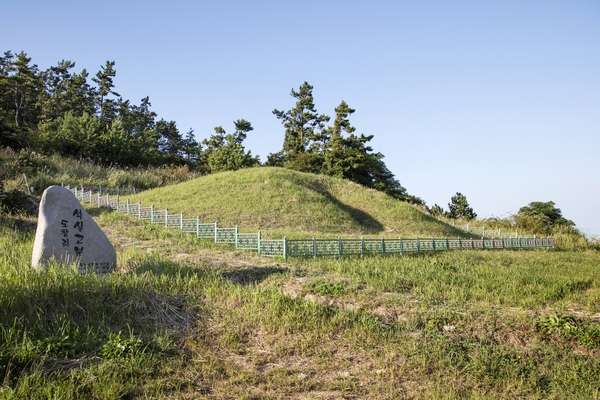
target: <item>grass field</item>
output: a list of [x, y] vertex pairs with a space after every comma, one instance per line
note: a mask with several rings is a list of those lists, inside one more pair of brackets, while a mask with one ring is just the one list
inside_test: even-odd
[[[575, 243], [557, 249], [504, 251], [452, 251], [403, 255], [281, 260], [265, 258], [170, 229], [92, 206], [88, 208], [118, 251], [118, 269], [109, 276], [81, 275], [74, 269], [53, 265], [39, 273], [30, 268], [36, 218], [0, 215], [0, 399], [132, 399], [136, 398], [211, 399], [253, 399], [542, 398], [600, 398], [600, 253], [596, 247]], [[268, 237], [336, 237], [461, 236], [465, 234], [407, 204], [345, 181], [275, 168], [259, 168], [207, 176], [138, 194], [129, 199], [208, 221], [219, 219], [221, 227], [237, 225], [247, 231], [262, 229]]]
[[3, 217], [0, 222], [0, 325], [2, 337], [0, 351], [0, 398], [235, 398], [256, 399], [295, 398], [309, 399], [366, 398], [598, 398], [600, 389], [600, 254], [596, 251], [468, 251], [404, 256], [295, 260], [285, 263], [201, 241], [181, 233], [125, 216], [91, 209], [118, 251], [118, 272], [107, 277], [89, 276], [55, 266], [39, 274], [29, 267], [35, 225], [33, 220]]

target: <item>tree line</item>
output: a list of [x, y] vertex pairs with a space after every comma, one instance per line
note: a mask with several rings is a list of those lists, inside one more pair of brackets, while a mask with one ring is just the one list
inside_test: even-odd
[[[575, 228], [575, 223], [563, 217], [562, 212], [553, 201], [544, 202], [534, 201], [525, 206], [521, 207], [518, 212], [505, 218], [486, 218], [480, 221], [485, 225], [494, 229], [502, 229], [509, 231], [514, 229], [533, 234], [549, 235], [559, 233], [580, 234]], [[457, 191], [448, 204], [448, 209], [444, 210], [442, 206], [435, 204], [429, 209], [430, 214], [437, 217], [443, 217], [454, 220], [469, 221], [473, 220], [478, 216], [469, 204], [465, 195]]]
[[173, 163], [193, 163], [198, 157], [198, 145], [191, 130], [184, 135], [179, 132], [175, 122], [157, 118], [157, 114], [152, 110], [149, 97], [142, 98], [138, 106], [125, 99], [115, 90], [114, 79], [116, 75], [115, 61], [107, 61], [92, 78], [85, 68], [78, 72], [74, 71], [75, 62], [64, 60], [45, 70], [40, 70], [23, 51], [17, 54], [7, 51], [0, 59], [0, 145], [16, 150], [27, 149], [47, 154], [56, 153], [66, 156], [87, 159], [106, 165], [135, 166], [155, 166]]
[[[451, 199], [447, 211], [436, 204], [429, 209], [420, 198], [408, 194], [383, 161], [384, 155], [368, 145], [374, 135], [357, 134], [349, 119], [355, 111], [344, 100], [334, 109], [335, 115], [330, 126], [331, 116], [317, 112], [313, 95], [313, 87], [307, 81], [289, 93], [296, 103], [288, 111], [276, 109], [271, 111], [284, 127], [284, 139], [281, 151], [269, 154], [264, 164], [243, 147], [243, 142], [254, 129], [249, 121], [241, 118], [233, 122], [233, 131], [228, 132], [221, 126], [215, 127], [212, 136], [198, 143], [191, 128], [183, 135], [174, 121], [161, 118], [151, 109], [150, 97], [143, 97], [138, 105], [123, 98], [115, 89], [115, 61], [108, 61], [91, 77], [87, 70], [75, 71], [75, 62], [64, 60], [45, 70], [40, 70], [23, 51], [17, 54], [7, 50], [0, 59], [0, 146], [20, 150], [25, 149], [45, 154], [58, 154], [68, 157], [90, 160], [99, 164], [132, 167], [184, 165], [202, 173], [211, 173], [266, 165], [343, 178], [386, 193], [400, 200], [419, 204], [433, 215], [469, 221], [477, 216], [464, 195], [458, 192]], [[553, 202], [532, 202], [513, 216], [488, 222], [498, 225], [517, 227], [533, 232], [548, 233], [557, 228], [574, 228], [574, 223], [564, 218]], [[0, 176], [0, 200], [7, 195], [2, 189]]]
[[270, 154], [264, 164], [243, 147], [243, 142], [254, 128], [249, 121], [242, 119], [233, 122], [233, 132], [228, 134], [222, 126], [215, 127], [212, 136], [198, 143], [191, 128], [183, 135], [174, 121], [161, 118], [152, 110], [149, 97], [143, 97], [138, 105], [123, 98], [116, 90], [114, 80], [116, 74], [115, 61], [108, 61], [92, 76], [85, 68], [78, 72], [75, 68], [75, 62], [63, 59], [54, 66], [41, 71], [23, 51], [17, 54], [7, 51], [0, 59], [0, 145], [17, 150], [26, 149], [44, 154], [58, 154], [69, 157], [91, 160], [100, 164], [130, 167], [186, 164], [192, 169], [207, 173], [264, 165], [281, 167], [343, 178], [382, 191], [402, 200], [423, 204], [422, 200], [407, 193], [383, 162], [384, 155], [374, 151], [368, 144], [374, 135], [357, 135], [348, 118], [356, 111], [342, 101], [335, 110], [335, 117], [331, 126], [325, 124], [331, 120], [329, 116], [317, 113], [312, 93], [313, 87], [305, 81], [297, 91], [292, 89], [291, 94], [297, 103], [288, 111], [273, 110], [275, 117], [281, 120], [284, 127], [283, 148], [278, 152]]

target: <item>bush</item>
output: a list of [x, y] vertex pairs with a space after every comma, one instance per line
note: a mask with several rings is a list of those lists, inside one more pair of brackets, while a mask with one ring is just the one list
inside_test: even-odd
[[26, 213], [30, 214], [34, 212], [33, 204], [28, 196], [22, 192], [14, 190], [7, 192], [0, 192], [0, 209], [4, 214], [4, 212], [13, 213]]

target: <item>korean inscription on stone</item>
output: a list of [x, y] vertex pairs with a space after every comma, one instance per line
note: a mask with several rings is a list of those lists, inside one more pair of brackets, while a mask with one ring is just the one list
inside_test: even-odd
[[69, 190], [53, 185], [44, 192], [40, 206], [38, 225], [32, 258], [32, 265], [37, 268], [53, 259], [61, 263], [77, 263], [80, 271], [106, 273], [114, 269], [116, 265], [116, 253], [111, 243], [88, 213], [81, 206], [73, 194]]

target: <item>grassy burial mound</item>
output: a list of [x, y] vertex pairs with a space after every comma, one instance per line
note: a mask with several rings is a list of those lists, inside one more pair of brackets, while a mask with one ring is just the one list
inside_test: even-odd
[[218, 220], [221, 227], [239, 225], [241, 230], [263, 230], [270, 236], [306, 237], [311, 235], [352, 237], [361, 236], [409, 237], [420, 236], [450, 237], [465, 236], [462, 232], [429, 216], [410, 204], [401, 202], [381, 192], [341, 179], [278, 168], [253, 168], [238, 171], [213, 174], [182, 183], [145, 192], [130, 197], [131, 202], [140, 202], [145, 206], [155, 205], [156, 209], [168, 208], [171, 213], [183, 212], [189, 218], [199, 215], [204, 223]]

